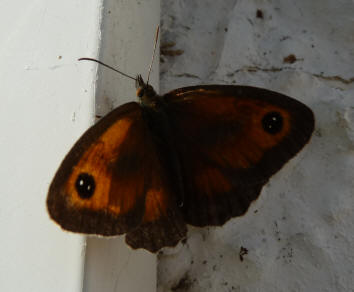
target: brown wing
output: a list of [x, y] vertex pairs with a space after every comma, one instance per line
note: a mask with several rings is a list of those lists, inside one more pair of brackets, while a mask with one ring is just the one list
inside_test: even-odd
[[152, 252], [156, 252], [163, 247], [168, 246], [175, 246], [186, 234], [187, 230], [186, 225], [180, 212], [177, 207], [175, 189], [169, 181], [166, 170], [163, 168], [158, 155], [150, 156], [154, 163], [150, 170], [150, 174], [148, 178], [148, 187], [146, 191], [145, 212], [141, 224], [134, 230], [127, 233], [126, 238], [127, 244], [134, 248], [144, 248]]
[[182, 88], [171, 92], [165, 95], [166, 109], [181, 165], [185, 190], [183, 212], [186, 222], [195, 226], [216, 225], [221, 225], [232, 217], [239, 216], [246, 212], [251, 202], [257, 199], [263, 186], [273, 174], [277, 171], [307, 143], [313, 131], [314, 125], [314, 119], [312, 111], [300, 102], [278, 93], [258, 88], [242, 86], [225, 86], [211, 85]]
[[[178, 241], [185, 233], [185, 226], [177, 209], [171, 189], [167, 180], [165, 181], [160, 174], [164, 170], [144, 118], [142, 108], [136, 103], [128, 103], [116, 109], [102, 119], [82, 136], [65, 158], [55, 176], [50, 186], [47, 200], [47, 205], [50, 216], [65, 229], [76, 232], [104, 235], [108, 236], [126, 233], [146, 224], [152, 224], [156, 221], [161, 230], [158, 238], [148, 238], [148, 243], [142, 242], [135, 244], [135, 248], [154, 245], [160, 247], [159, 242], [169, 245], [176, 244], [177, 235], [171, 238], [168, 230], [179, 228]], [[174, 214], [173, 218], [164, 218], [170, 214]]]

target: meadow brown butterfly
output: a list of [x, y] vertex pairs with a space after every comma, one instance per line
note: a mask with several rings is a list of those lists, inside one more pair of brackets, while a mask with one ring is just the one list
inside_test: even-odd
[[244, 215], [251, 203], [258, 198], [262, 188], [272, 176], [308, 142], [314, 128], [314, 114], [308, 107], [296, 100], [276, 92], [250, 86], [205, 85], [180, 88], [161, 96], [146, 82], [140, 76], [136, 77], [138, 102], [130, 102], [118, 107], [101, 119], [84, 133], [64, 159], [50, 186], [47, 201], [47, 206], [50, 216], [64, 229], [75, 232], [111, 236], [126, 233], [126, 242], [133, 248], [142, 248], [155, 252], [166, 246], [174, 246], [187, 235], [186, 224], [197, 226], [220, 226], [231, 218]]

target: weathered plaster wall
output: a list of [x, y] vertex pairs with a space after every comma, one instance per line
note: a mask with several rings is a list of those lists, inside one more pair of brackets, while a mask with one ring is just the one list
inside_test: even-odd
[[[289, 1], [226, 0], [222, 1], [181, 1], [167, 0], [162, 2], [162, 28], [161, 47], [167, 50], [162, 52], [160, 67], [161, 73], [161, 93], [179, 87], [198, 84], [246, 84], [274, 90], [296, 98], [311, 107], [316, 117], [316, 128], [310, 143], [265, 185], [259, 200], [253, 203], [245, 216], [231, 220], [222, 227], [199, 229], [190, 227], [187, 241], [174, 249], [166, 249], [159, 255], [158, 276], [159, 291], [354, 291], [354, 187], [353, 183], [354, 169], [354, 45], [354, 5], [352, 1]], [[241, 247], [248, 248], [248, 253], [241, 262], [239, 255]]]

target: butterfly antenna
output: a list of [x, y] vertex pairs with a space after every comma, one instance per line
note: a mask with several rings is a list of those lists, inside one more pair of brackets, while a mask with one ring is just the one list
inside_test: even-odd
[[77, 59], [80, 61], [84, 60], [96, 62], [103, 66], [104, 66], [124, 76], [134, 80], [137, 81], [137, 79], [122, 72], [102, 62], [98, 60], [91, 58], [81, 58]]
[[154, 61], [156, 49], [158, 40], [159, 32], [159, 24], [157, 27], [155, 39], [153, 53], [151, 62], [148, 72], [146, 85], [147, 84], [148, 86], [150, 74], [152, 69], [152, 66]]

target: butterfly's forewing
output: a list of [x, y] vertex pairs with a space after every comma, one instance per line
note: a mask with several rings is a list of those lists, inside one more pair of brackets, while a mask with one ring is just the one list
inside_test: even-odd
[[314, 126], [314, 119], [312, 111], [300, 102], [278, 93], [258, 88], [242, 86], [225, 86], [211, 85], [181, 88], [164, 95], [166, 106], [165, 110], [169, 118], [169, 125], [173, 133], [175, 146], [179, 157], [184, 184], [185, 191], [182, 211], [187, 223], [198, 226], [215, 225], [221, 225], [232, 217], [239, 216], [245, 213], [251, 203], [258, 197], [262, 187], [273, 174], [277, 171], [307, 143], [312, 133]]
[[[114, 235], [141, 230], [131, 240], [135, 248], [143, 247], [150, 250], [158, 249], [165, 245], [174, 245], [185, 233], [185, 225], [181, 218], [173, 199], [172, 189], [167, 181], [160, 178], [166, 175], [150, 132], [144, 119], [143, 110], [137, 103], [128, 103], [116, 109], [102, 119], [85, 133], [73, 147], [62, 163], [53, 180], [48, 193], [47, 206], [51, 217], [65, 229], [76, 232], [104, 235]], [[146, 226], [155, 224], [159, 226], [160, 231], [150, 235], [146, 230]], [[169, 230], [176, 230], [178, 225], [178, 236], [170, 237]], [[170, 214], [174, 215], [175, 221], [171, 223]]]
[[144, 179], [136, 177], [136, 167], [144, 161], [146, 153], [136, 151], [144, 141], [144, 127], [140, 106], [136, 103], [128, 103], [116, 109], [88, 130], [73, 147], [63, 161], [50, 186], [47, 201], [47, 205], [50, 216], [65, 229], [77, 232], [105, 235], [121, 234], [137, 226], [143, 217], [145, 199], [144, 190]]

